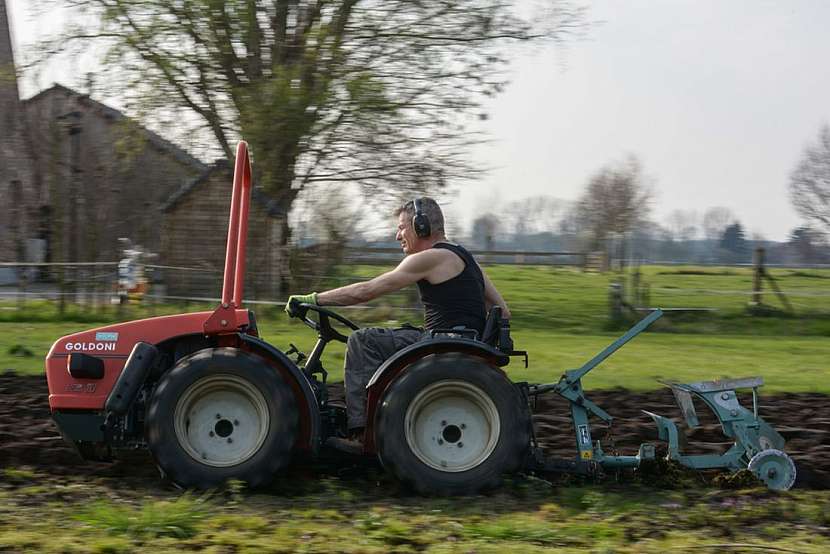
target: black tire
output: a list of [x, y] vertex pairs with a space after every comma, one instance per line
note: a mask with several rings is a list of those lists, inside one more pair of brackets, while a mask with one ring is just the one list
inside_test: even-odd
[[149, 448], [159, 468], [166, 477], [184, 488], [208, 488], [218, 486], [230, 479], [238, 479], [253, 487], [265, 485], [272, 479], [275, 473], [290, 461], [298, 427], [296, 403], [291, 389], [280, 374], [253, 356], [234, 348], [204, 349], [182, 360], [159, 380], [149, 402], [146, 421], [146, 437]]
[[[502, 474], [516, 471], [522, 467], [530, 444], [530, 411], [520, 392], [502, 372], [478, 358], [457, 354], [429, 355], [416, 362], [392, 384], [382, 400], [376, 420], [375, 437], [379, 458], [384, 467], [399, 479], [422, 494], [446, 496], [474, 494], [500, 485]], [[471, 438], [472, 448], [463, 454], [465, 436]]]

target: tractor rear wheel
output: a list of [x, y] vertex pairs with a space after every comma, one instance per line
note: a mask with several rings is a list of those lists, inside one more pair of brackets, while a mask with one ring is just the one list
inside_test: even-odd
[[203, 350], [181, 361], [158, 382], [148, 405], [146, 434], [148, 445], [161, 471], [171, 480], [182, 487], [207, 488], [220, 485], [229, 479], [238, 479], [253, 487], [267, 484], [278, 470], [289, 462], [297, 431], [297, 412], [291, 388], [278, 373], [251, 355], [233, 348], [217, 348]]
[[502, 474], [518, 470], [524, 461], [530, 442], [530, 418], [529, 409], [520, 392], [503, 373], [477, 358], [456, 354], [429, 355], [412, 365], [387, 391], [379, 407], [376, 425], [376, 443], [381, 463], [399, 479], [412, 486], [420, 493], [446, 496], [473, 494], [499, 485]]

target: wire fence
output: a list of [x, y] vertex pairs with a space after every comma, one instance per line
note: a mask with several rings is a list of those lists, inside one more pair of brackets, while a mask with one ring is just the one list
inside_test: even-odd
[[[4, 311], [29, 309], [36, 302], [53, 304], [59, 314], [71, 310], [89, 314], [114, 310], [124, 311], [130, 306], [142, 306], [149, 309], [151, 316], [157, 307], [168, 305], [182, 306], [186, 309], [191, 305], [207, 309], [221, 301], [222, 270], [208, 267], [197, 268], [154, 264], [145, 264], [127, 280], [119, 271], [117, 262], [94, 263], [0, 263], [0, 306]], [[368, 279], [368, 276], [313, 273], [297, 273], [291, 276], [296, 283], [337, 286]], [[386, 296], [383, 305], [407, 312], [422, 310], [414, 291], [405, 290]], [[260, 294], [246, 287], [245, 305], [280, 308], [285, 305], [285, 298]], [[348, 306], [350, 310], [376, 309], [376, 306]], [[256, 270], [248, 270], [245, 281], [256, 279]]]

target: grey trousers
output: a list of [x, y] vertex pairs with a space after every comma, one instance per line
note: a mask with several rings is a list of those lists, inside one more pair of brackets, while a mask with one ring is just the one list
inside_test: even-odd
[[363, 328], [349, 335], [347, 344], [344, 367], [345, 374], [344, 379], [348, 425], [349, 429], [365, 427], [366, 421], [366, 387], [380, 365], [398, 351], [426, 337], [427, 333], [422, 330], [414, 328]]

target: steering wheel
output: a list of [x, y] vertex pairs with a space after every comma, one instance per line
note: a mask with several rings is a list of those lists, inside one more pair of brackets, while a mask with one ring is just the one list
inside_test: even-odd
[[[288, 312], [290, 317], [295, 317], [303, 321], [306, 325], [315, 330], [322, 339], [328, 341], [333, 339], [342, 342], [346, 343], [349, 338], [332, 327], [330, 320], [332, 318], [344, 325], [353, 331], [359, 330], [360, 327], [350, 320], [339, 314], [317, 305], [292, 301], [288, 306]], [[308, 315], [309, 310], [314, 311], [318, 313], [318, 321], [311, 319]]]

